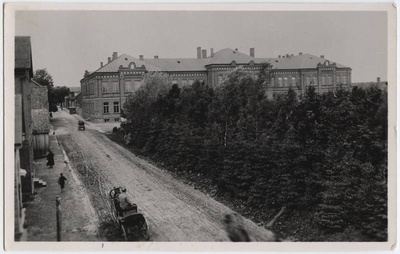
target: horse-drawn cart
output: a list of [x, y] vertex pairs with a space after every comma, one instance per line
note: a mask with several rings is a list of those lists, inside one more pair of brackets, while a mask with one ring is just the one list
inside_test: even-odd
[[142, 238], [142, 239], [147, 240], [150, 238], [147, 223], [142, 213], [138, 212], [137, 204], [133, 204], [129, 209], [122, 210], [119, 205], [119, 201], [118, 197], [121, 192], [121, 187], [113, 188], [113, 189], [109, 192], [109, 196], [111, 200], [111, 205], [114, 209], [115, 213], [114, 214], [114, 219], [118, 224], [126, 241], [135, 240]]

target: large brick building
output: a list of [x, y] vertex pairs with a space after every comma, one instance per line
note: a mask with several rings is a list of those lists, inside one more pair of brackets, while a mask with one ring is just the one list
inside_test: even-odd
[[249, 55], [227, 48], [214, 53], [212, 48], [210, 54], [198, 47], [197, 52], [197, 58], [160, 58], [156, 56], [150, 59], [144, 58], [142, 54], [137, 58], [124, 54], [120, 56], [115, 51], [106, 64], [100, 63], [100, 68], [93, 72], [85, 71], [84, 77], [81, 81], [82, 101], [82, 113], [84, 118], [89, 118], [93, 121], [119, 121], [121, 107], [129, 94], [133, 92], [140, 86], [144, 74], [148, 72], [162, 72], [169, 75], [172, 82], [181, 86], [191, 85], [196, 80], [203, 81], [213, 87], [220, 85], [229, 73], [239, 67], [247, 71], [258, 72], [262, 63], [270, 63], [272, 67], [270, 84], [266, 88], [266, 93], [270, 98], [276, 94], [285, 92], [291, 87], [298, 94], [302, 94], [308, 86], [315, 86], [318, 92], [323, 92], [333, 89], [339, 85], [351, 85], [351, 68], [328, 60], [323, 56], [318, 57], [308, 54], [299, 53], [298, 55], [288, 54], [272, 58], [256, 58], [254, 48], [250, 48]]

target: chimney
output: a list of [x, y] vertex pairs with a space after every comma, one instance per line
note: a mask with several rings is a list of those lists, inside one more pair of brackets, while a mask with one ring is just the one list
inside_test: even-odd
[[212, 47], [210, 50], [211, 57], [215, 56], [214, 55], [214, 49]]
[[144, 59], [144, 56], [143, 55], [139, 55], [139, 59], [142, 60]]
[[380, 81], [380, 77], [377, 77], [377, 82], [380, 83], [381, 79]]
[[255, 49], [254, 48], [250, 48], [250, 55], [251, 57], [255, 57]]
[[100, 63], [101, 67], [103, 67], [103, 62]]
[[208, 50], [204, 49], [202, 51], [202, 58], [207, 58], [207, 51]]
[[156, 56], [155, 54], [154, 59], [158, 59], [159, 58], [157, 54]]
[[199, 58], [200, 60], [201, 56], [201, 47], [197, 47], [197, 58]]
[[112, 62], [111, 61], [111, 57], [108, 57], [108, 63]]
[[281, 58], [281, 55], [278, 55], [278, 58]]
[[286, 54], [286, 58], [289, 58], [290, 55], [288, 54]]
[[113, 52], [112, 59], [113, 61], [118, 58], [118, 53], [117, 52]]
[[302, 55], [303, 53], [304, 52], [299, 52], [299, 55]]
[[238, 52], [238, 48], [235, 48], [235, 51]]
[[324, 55], [320, 55], [320, 59], [321, 58], [325, 59]]

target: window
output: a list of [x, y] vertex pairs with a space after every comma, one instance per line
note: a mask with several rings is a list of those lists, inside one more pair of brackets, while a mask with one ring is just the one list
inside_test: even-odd
[[132, 89], [131, 87], [132, 92], [136, 91], [141, 85], [141, 83], [142, 85], [141, 80], [134, 80], [134, 83]]
[[109, 122], [110, 119], [104, 119], [104, 122]]
[[223, 82], [223, 77], [224, 76], [220, 75], [218, 77], [218, 85], [221, 85]]
[[186, 79], [182, 79], [182, 86], [187, 86], [188, 82]]
[[193, 79], [190, 79], [188, 83], [189, 85], [193, 85], [194, 81]]
[[316, 85], [314, 86], [318, 85], [318, 80], [316, 76], [314, 76], [313, 79], [313, 85]]
[[132, 90], [132, 81], [130, 80], [125, 80], [125, 92], [132, 92], [131, 88]]
[[108, 114], [109, 112], [109, 103], [108, 102], [104, 102], [103, 105], [103, 112], [104, 114]]
[[89, 94], [94, 94], [94, 84], [92, 81], [89, 85]]
[[343, 75], [345, 76], [342, 76], [342, 78], [343, 82], [341, 83], [346, 84], [347, 84], [347, 76]]
[[333, 83], [333, 77], [332, 76], [328, 76], [328, 85], [332, 85]]
[[103, 79], [102, 84], [102, 92], [104, 93], [108, 93], [109, 92], [108, 85], [108, 81], [104, 81]]
[[173, 85], [178, 84], [178, 81], [175, 79], [173, 79], [172, 82]]
[[320, 77], [322, 78], [322, 84], [323, 86], [326, 85], [326, 77], [324, 76]]
[[336, 82], [337, 84], [341, 83], [341, 77], [342, 76], [338, 75], [336, 77]]
[[296, 86], [296, 79], [297, 78], [293, 77], [291, 79], [291, 86]]
[[119, 85], [118, 81], [113, 81], [112, 84], [112, 92], [114, 93], [119, 92]]
[[94, 114], [94, 102], [90, 103], [89, 113], [92, 114]]
[[275, 81], [274, 78], [271, 78], [271, 86], [274, 86], [275, 85]]
[[114, 113], [119, 113], [120, 112], [119, 107], [119, 102], [114, 102], [114, 106], [113, 104], [114, 108], [112, 109], [114, 109]]
[[115, 118], [114, 121], [116, 122], [120, 122], [120, 118]]
[[307, 87], [309, 85], [311, 85], [310, 82], [310, 77], [306, 77], [306, 83]]
[[288, 85], [288, 79], [286, 76], [284, 79], [284, 86], [287, 87]]
[[282, 87], [283, 85], [283, 81], [281, 77], [279, 77], [278, 80], [279, 87]]

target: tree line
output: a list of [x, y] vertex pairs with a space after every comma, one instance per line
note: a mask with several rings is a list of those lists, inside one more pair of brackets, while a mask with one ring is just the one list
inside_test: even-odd
[[240, 70], [231, 73], [221, 86], [213, 88], [197, 80], [192, 86], [182, 87], [172, 83], [164, 74], [148, 74], [139, 90], [129, 97], [123, 108], [123, 115], [126, 119], [118, 135], [130, 134], [131, 140], [130, 144], [137, 151], [177, 171], [189, 173], [208, 180], [222, 194], [233, 200], [241, 200], [250, 210], [263, 211], [285, 207], [292, 212], [306, 211], [318, 227], [325, 233], [342, 232], [350, 228], [362, 234], [365, 240], [387, 241], [387, 93], [376, 87], [365, 89], [355, 87], [351, 89], [340, 88], [323, 94], [317, 93], [314, 87], [309, 87], [303, 95], [297, 95], [293, 90], [269, 100], [264, 92], [268, 87], [269, 74], [262, 71], [257, 75]]

